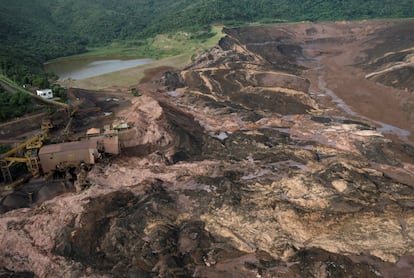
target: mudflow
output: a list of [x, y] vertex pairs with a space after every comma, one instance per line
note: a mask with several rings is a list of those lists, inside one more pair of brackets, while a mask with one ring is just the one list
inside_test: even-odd
[[116, 114], [133, 124], [122, 155], [96, 165], [87, 176], [93, 185], [79, 194], [69, 192], [34, 206], [10, 211], [2, 215], [0, 221], [0, 263], [4, 272], [49, 277], [414, 277], [414, 135], [413, 93], [414, 21], [362, 21], [314, 24], [310, 23], [224, 29], [226, 36], [212, 49], [181, 71], [171, 71], [140, 85], [141, 97], [130, 98], [130, 106]]

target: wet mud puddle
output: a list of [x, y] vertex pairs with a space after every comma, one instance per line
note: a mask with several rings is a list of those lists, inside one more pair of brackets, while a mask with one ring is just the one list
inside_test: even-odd
[[329, 96], [334, 104], [340, 109], [347, 114], [351, 116], [359, 118], [370, 122], [377, 126], [377, 130], [382, 133], [390, 134], [394, 135], [403, 140], [408, 140], [408, 138], [411, 134], [411, 132], [407, 130], [367, 117], [356, 112], [339, 97], [335, 93], [334, 91], [328, 88], [323, 75], [320, 71], [324, 67], [320, 66], [316, 68], [319, 72], [318, 73], [318, 85], [317, 83], [318, 93], [311, 90], [311, 94], [315, 97], [320, 97]]

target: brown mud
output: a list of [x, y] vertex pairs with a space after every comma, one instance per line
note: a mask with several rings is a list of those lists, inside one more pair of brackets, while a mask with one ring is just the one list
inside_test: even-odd
[[[4, 271], [27, 271], [39, 277], [384, 277], [412, 277], [414, 248], [414, 173], [413, 120], [410, 105], [414, 88], [404, 71], [410, 72], [414, 29], [413, 21], [360, 21], [362, 22], [310, 23], [225, 29], [227, 36], [215, 47], [182, 70], [156, 69], [136, 88], [144, 95], [134, 98], [126, 89], [103, 94], [78, 89], [73, 92], [75, 100], [79, 99], [79, 109], [90, 109], [74, 126], [79, 132], [103, 120], [92, 107], [114, 111], [113, 118], [121, 118], [132, 124], [124, 138], [122, 155], [98, 162], [88, 175], [93, 185], [77, 195], [69, 190], [41, 198], [41, 203], [5, 212], [0, 219], [0, 265]], [[122, 101], [113, 103], [114, 96]]]

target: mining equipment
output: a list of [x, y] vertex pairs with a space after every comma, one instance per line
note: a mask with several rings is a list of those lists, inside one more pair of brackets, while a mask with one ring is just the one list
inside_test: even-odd
[[[14, 147], [8, 151], [0, 155], [0, 170], [4, 183], [8, 185], [6, 188], [10, 189], [15, 187], [34, 177], [35, 178], [42, 176], [46, 180], [53, 176], [66, 176], [71, 182], [76, 183], [78, 190], [85, 182], [87, 169], [92, 165], [104, 154], [118, 155], [120, 152], [120, 135], [121, 131], [127, 129], [128, 125], [122, 121], [112, 124], [114, 125], [89, 130], [83, 138], [76, 138], [76, 140], [70, 137], [73, 120], [77, 113], [84, 113], [95, 112], [101, 108], [97, 107], [81, 108], [84, 100], [76, 98], [69, 104], [61, 103], [53, 100], [39, 99], [45, 103], [57, 106], [65, 111], [67, 119], [66, 123], [59, 135], [50, 140], [49, 135], [49, 130], [53, 128], [52, 121], [48, 119], [42, 120], [41, 132]], [[27, 169], [27, 173], [23, 175], [24, 168], [18, 170], [17, 165], [24, 165]], [[15, 177], [13, 172], [19, 172], [19, 175]], [[51, 144], [51, 142], [60, 142], [56, 144]]]
[[[87, 171], [90, 169], [89, 165], [93, 165], [104, 153], [116, 155], [120, 152], [120, 146], [118, 135], [119, 130], [111, 128], [97, 129], [95, 133], [89, 134], [83, 138], [75, 138], [71, 137], [71, 127], [75, 116], [80, 113], [100, 112], [100, 107], [82, 107], [85, 100], [76, 98], [67, 104], [52, 100], [42, 98], [20, 88], [19, 89], [29, 94], [34, 98], [48, 105], [52, 105], [65, 112], [66, 123], [59, 136], [54, 136], [52, 141], [49, 137], [49, 131], [53, 126], [51, 120], [46, 120], [42, 121], [42, 128], [40, 133], [13, 147], [8, 151], [0, 155], [0, 178], [6, 185], [3, 189], [12, 189], [32, 178], [36, 178], [41, 176], [46, 180], [54, 176], [64, 176], [74, 184], [77, 189], [81, 188], [86, 182]], [[53, 142], [60, 142], [56, 144], [50, 144]]]
[[14, 183], [13, 178], [11, 172], [11, 168], [17, 163], [22, 163], [26, 165], [29, 172], [33, 177], [39, 177], [41, 173], [41, 169], [39, 161], [38, 153], [44, 142], [47, 138], [49, 129], [53, 127], [51, 120], [47, 119], [42, 121], [42, 127], [41, 125], [42, 132], [39, 134], [31, 138], [8, 151], [0, 155], [0, 168], [3, 178], [6, 183]]
[[29, 173], [29, 178], [42, 176], [46, 179], [57, 173], [59, 173], [73, 181], [77, 191], [81, 190], [87, 183], [86, 178], [90, 165], [94, 165], [99, 158], [104, 154], [117, 155], [120, 153], [120, 144], [118, 136], [119, 130], [111, 126], [107, 126], [103, 129], [95, 128], [88, 130], [83, 140], [53, 144], [45, 144], [49, 131], [53, 126], [50, 120], [44, 120], [42, 123], [42, 132], [6, 152], [0, 155], [0, 167], [3, 178], [9, 189], [10, 189], [28, 180], [27, 175], [14, 181], [11, 169], [15, 164], [20, 163], [25, 164]]

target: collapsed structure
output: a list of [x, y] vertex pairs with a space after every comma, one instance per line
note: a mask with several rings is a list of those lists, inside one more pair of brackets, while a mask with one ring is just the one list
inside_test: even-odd
[[39, 158], [44, 174], [47, 174], [53, 171], [58, 169], [63, 170], [68, 167], [76, 167], [82, 163], [91, 164], [95, 164], [95, 161], [99, 158], [98, 145], [98, 141], [94, 140], [84, 140], [86, 141], [71, 142], [58, 144], [48, 145], [40, 149], [39, 154]]
[[76, 173], [80, 171], [80, 166], [84, 164], [89, 165], [95, 164], [98, 159], [102, 157], [102, 154], [118, 155], [120, 152], [120, 147], [119, 132], [128, 128], [128, 124], [123, 122], [111, 126], [107, 125], [103, 129], [97, 128], [91, 128], [86, 133], [86, 137], [79, 141], [68, 142], [55, 144], [42, 145], [47, 138], [48, 131], [52, 126], [50, 120], [46, 123], [42, 124], [42, 133], [31, 138], [5, 153], [0, 156], [0, 165], [3, 181], [11, 187], [15, 187], [24, 180], [15, 180], [12, 173], [12, 168], [17, 163], [25, 163], [27, 168], [33, 178], [42, 175], [49, 178], [56, 171], [63, 172], [67, 172], [72, 169], [76, 169]]

